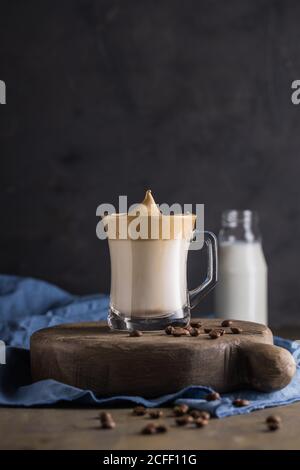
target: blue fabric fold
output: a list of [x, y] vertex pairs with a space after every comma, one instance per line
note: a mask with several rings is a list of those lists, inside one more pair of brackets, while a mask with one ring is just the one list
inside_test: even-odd
[[[45, 380], [34, 383], [31, 382], [30, 370], [29, 341], [31, 334], [38, 329], [62, 323], [82, 321], [93, 321], [106, 319], [109, 300], [107, 295], [75, 296], [46, 282], [37, 280], [5, 275], [0, 275], [0, 339], [6, 343], [6, 364], [0, 364], [0, 406], [21, 406], [25, 407], [57, 405], [63, 403], [69, 403], [73, 405], [100, 406], [111, 406], [141, 404], [147, 407], [155, 407], [177, 403], [186, 403], [192, 407], [198, 409], [207, 410], [212, 414], [220, 418], [233, 415], [248, 413], [255, 410], [270, 407], [289, 404], [300, 400], [300, 345], [296, 342], [276, 337], [274, 343], [289, 350], [294, 357], [297, 364], [297, 371], [291, 383], [282, 390], [270, 393], [264, 393], [251, 390], [245, 390], [229, 394], [223, 394], [220, 400], [213, 402], [206, 402], [205, 395], [212, 390], [208, 387], [192, 385], [175, 393], [151, 399], [135, 396], [98, 397], [89, 390], [83, 390], [52, 380]], [[232, 405], [232, 401], [238, 397], [250, 400], [249, 406], [237, 408]]]

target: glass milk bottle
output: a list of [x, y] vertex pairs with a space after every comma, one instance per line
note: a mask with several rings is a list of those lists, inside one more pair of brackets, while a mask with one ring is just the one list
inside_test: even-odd
[[256, 213], [249, 210], [240, 211], [236, 210], [229, 210], [222, 213], [222, 226], [219, 235], [219, 278], [215, 292], [215, 310], [218, 317], [229, 319], [237, 319], [267, 324], [267, 267], [261, 244], [261, 237], [258, 224], [258, 217]]

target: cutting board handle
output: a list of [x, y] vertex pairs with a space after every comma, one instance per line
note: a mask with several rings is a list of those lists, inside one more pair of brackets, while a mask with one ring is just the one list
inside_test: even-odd
[[241, 364], [244, 370], [240, 370], [241, 376], [241, 382], [243, 382], [255, 389], [265, 392], [275, 391], [281, 389], [289, 384], [296, 370], [296, 365], [293, 356], [285, 349], [271, 344], [255, 343], [249, 343], [240, 344], [241, 351], [243, 358]]

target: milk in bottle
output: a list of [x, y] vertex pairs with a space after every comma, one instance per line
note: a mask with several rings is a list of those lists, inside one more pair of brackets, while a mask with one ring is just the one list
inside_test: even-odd
[[267, 324], [267, 267], [262, 248], [260, 234], [258, 228], [258, 221], [257, 214], [250, 211], [225, 211], [222, 217], [222, 227], [219, 236], [219, 280], [215, 292], [215, 309], [218, 317], [251, 321], [259, 323]]

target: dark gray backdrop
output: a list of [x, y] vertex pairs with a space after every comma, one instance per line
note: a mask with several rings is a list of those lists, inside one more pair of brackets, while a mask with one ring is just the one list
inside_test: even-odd
[[[0, 0], [0, 78], [7, 84], [7, 105], [0, 106], [1, 209], [0, 272], [44, 278], [76, 293], [86, 293], [109, 290], [109, 261], [106, 243], [96, 240], [96, 206], [103, 201], [115, 203], [119, 194], [127, 194], [131, 203], [140, 201], [146, 188], [151, 188], [159, 202], [206, 203], [206, 228], [218, 231], [221, 210], [228, 208], [251, 208], [259, 211], [270, 276], [270, 315], [273, 324], [300, 322], [299, 247], [300, 108], [291, 104], [291, 81], [300, 78], [300, 1], [245, 0], [226, 1], [198, 0], [59, 0]], [[192, 253], [190, 276], [192, 285], [199, 281], [199, 254]], [[203, 303], [202, 312], [211, 309], [211, 298]]]

